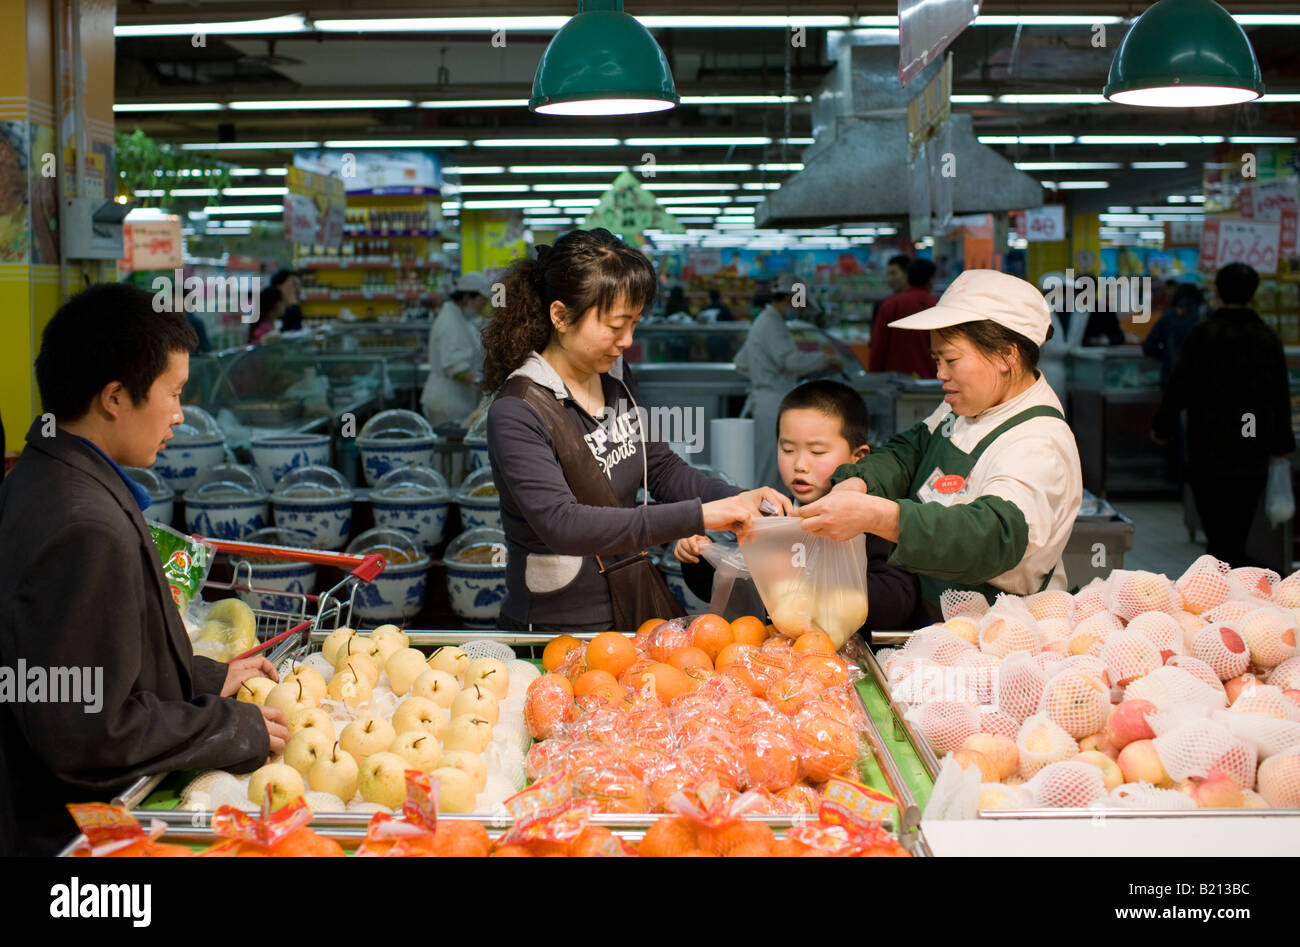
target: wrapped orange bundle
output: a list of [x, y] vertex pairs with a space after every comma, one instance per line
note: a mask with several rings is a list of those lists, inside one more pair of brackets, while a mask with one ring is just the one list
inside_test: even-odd
[[82, 832], [80, 843], [72, 854], [77, 857], [190, 857], [195, 853], [185, 846], [163, 843], [155, 840], [165, 832], [165, 824], [154, 819], [147, 831], [131, 813], [122, 807], [103, 804], [69, 804], [67, 808]]
[[832, 778], [825, 786], [817, 821], [793, 827], [775, 854], [789, 856], [880, 857], [909, 857], [907, 853], [895, 839], [882, 829], [882, 820], [896, 804], [894, 799], [859, 784], [842, 778]]
[[200, 853], [200, 857], [342, 857], [346, 854], [337, 842], [321, 837], [308, 826], [313, 815], [301, 797], [275, 811], [270, 811], [270, 795], [268, 790], [267, 799], [257, 817], [241, 811], [232, 806], [221, 806], [212, 818], [212, 830], [225, 839]]
[[493, 853], [493, 857], [623, 857], [637, 854], [633, 848], [606, 828], [588, 824], [591, 817], [598, 809], [598, 804], [592, 799], [574, 798], [571, 780], [563, 772], [550, 775], [506, 800], [505, 804], [514, 819], [514, 828], [502, 837]]
[[491, 847], [491, 840], [483, 826], [475, 822], [439, 820], [437, 808], [438, 788], [436, 778], [427, 773], [409, 769], [405, 771], [407, 794], [400, 819], [384, 813], [374, 813], [369, 824], [366, 837], [356, 852], [357, 857], [486, 857]]

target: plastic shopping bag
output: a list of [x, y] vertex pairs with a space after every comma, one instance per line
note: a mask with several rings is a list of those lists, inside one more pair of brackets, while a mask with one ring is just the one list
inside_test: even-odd
[[756, 521], [742, 540], [741, 551], [757, 589], [778, 632], [794, 638], [811, 631], [820, 631], [829, 636], [838, 649], [864, 624], [868, 614], [867, 581], [867, 558], [864, 534], [842, 543], [802, 531], [801, 518], [772, 516]]
[[700, 555], [714, 567], [714, 577], [709, 611], [730, 621], [745, 616], [762, 616], [764, 609], [764, 604], [755, 586], [743, 556], [736, 544], [714, 542], [704, 547]]
[[1270, 463], [1265, 498], [1265, 511], [1271, 525], [1275, 527], [1293, 518], [1295, 511], [1295, 504], [1291, 480], [1291, 466], [1288, 458], [1273, 458]]

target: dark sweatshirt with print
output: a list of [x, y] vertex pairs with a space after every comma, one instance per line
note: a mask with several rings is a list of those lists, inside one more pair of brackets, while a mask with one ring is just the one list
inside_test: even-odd
[[[599, 421], [575, 402], [552, 367], [535, 352], [515, 374], [522, 374], [555, 394], [582, 429], [595, 459], [608, 477], [622, 508], [580, 505], [569, 487], [545, 424], [530, 406], [517, 397], [497, 396], [488, 413], [488, 453], [498, 491], [508, 554], [507, 594], [500, 614], [517, 623], [559, 627], [612, 623], [613, 613], [608, 586], [593, 557], [626, 555], [703, 531], [702, 503], [735, 495], [740, 489], [697, 472], [669, 448], [666, 439], [653, 437], [657, 408], [642, 405], [634, 382], [622, 362], [600, 377], [606, 409]], [[644, 505], [636, 501], [644, 477], [656, 502]]]

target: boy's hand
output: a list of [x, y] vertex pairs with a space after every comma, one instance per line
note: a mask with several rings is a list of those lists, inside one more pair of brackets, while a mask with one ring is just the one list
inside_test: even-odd
[[695, 535], [679, 540], [674, 549], [674, 556], [678, 561], [683, 563], [694, 564], [699, 562], [699, 558], [705, 546], [709, 545], [711, 541], [707, 536]]

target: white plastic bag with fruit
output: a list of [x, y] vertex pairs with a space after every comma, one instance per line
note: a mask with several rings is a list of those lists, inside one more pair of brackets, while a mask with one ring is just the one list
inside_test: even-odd
[[742, 541], [741, 553], [776, 630], [794, 639], [809, 631], [823, 631], [839, 649], [863, 624], [868, 616], [866, 547], [863, 534], [841, 543], [805, 532], [800, 517], [768, 517], [755, 522]]

